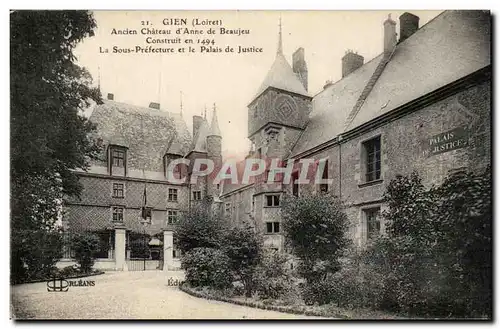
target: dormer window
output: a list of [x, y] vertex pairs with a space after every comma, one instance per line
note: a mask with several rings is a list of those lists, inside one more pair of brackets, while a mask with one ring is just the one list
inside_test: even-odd
[[125, 154], [124, 150], [120, 149], [113, 149], [112, 152], [112, 165], [115, 167], [124, 167], [125, 158]]
[[119, 175], [124, 175], [124, 177], [126, 173], [127, 159], [127, 148], [115, 145], [110, 145], [108, 152], [108, 160], [109, 170], [110, 174]]
[[165, 177], [169, 177], [169, 173], [166, 171], [171, 170], [174, 172], [170, 173], [176, 179], [181, 179], [183, 176], [183, 171], [185, 171], [183, 167], [184, 166], [186, 166], [184, 164], [180, 163], [176, 165], [172, 168], [169, 168], [170, 163], [175, 160], [182, 158], [180, 155], [170, 154], [165, 154], [164, 159], [164, 165]]

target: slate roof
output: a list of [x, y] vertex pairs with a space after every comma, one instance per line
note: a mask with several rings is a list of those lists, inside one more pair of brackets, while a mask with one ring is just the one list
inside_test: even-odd
[[309, 96], [308, 92], [307, 92], [302, 84], [294, 72], [292, 68], [285, 58], [283, 54], [278, 52], [276, 58], [269, 71], [267, 75], [259, 88], [254, 98], [254, 99], [268, 88], [273, 87], [298, 94], [300, 95]]
[[[163, 171], [163, 157], [165, 153], [186, 154], [191, 145], [191, 136], [185, 122], [180, 114], [106, 100], [95, 108], [90, 116], [90, 121], [97, 125], [97, 134], [106, 145], [112, 144], [127, 147], [130, 153], [127, 164], [130, 170], [141, 168], [147, 171], [158, 172]], [[96, 162], [94, 166], [101, 166], [106, 164]]]
[[490, 13], [486, 11], [445, 11], [423, 26], [411, 36], [396, 46], [395, 51], [354, 118], [344, 127], [345, 122], [364, 88], [383, 57], [380, 55], [319, 93], [313, 99], [313, 109], [310, 116], [310, 120], [291, 153], [294, 156], [334, 138], [343, 132], [353, 129], [383, 114], [491, 64], [490, 25]]
[[345, 120], [356, 102], [364, 87], [365, 83], [369, 80], [376, 68], [382, 56], [380, 55], [358, 69], [344, 78], [329, 86], [313, 98], [312, 103], [313, 109], [310, 115], [310, 119], [304, 131], [298, 141], [293, 148], [292, 155], [298, 154], [332, 139], [342, 133]]
[[398, 45], [391, 59], [356, 117], [346, 130], [349, 130], [413, 100], [487, 66], [491, 63], [490, 54], [490, 16], [488, 12], [480, 11], [448, 11], [443, 13], [417, 31], [409, 38]]

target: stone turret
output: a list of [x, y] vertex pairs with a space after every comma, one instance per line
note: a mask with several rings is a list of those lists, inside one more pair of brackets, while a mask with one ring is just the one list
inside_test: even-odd
[[213, 174], [209, 177], [207, 193], [211, 196], [219, 196], [219, 190], [216, 185], [212, 184], [215, 177], [222, 166], [222, 162], [221, 147], [222, 139], [221, 132], [219, 127], [215, 102], [213, 108], [213, 113], [211, 123], [208, 134], [206, 139], [207, 153], [207, 158], [212, 160], [214, 163], [214, 170]]

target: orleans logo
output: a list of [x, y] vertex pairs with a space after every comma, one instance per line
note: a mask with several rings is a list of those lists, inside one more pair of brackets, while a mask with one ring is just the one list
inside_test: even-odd
[[51, 280], [47, 281], [47, 291], [52, 292], [67, 292], [69, 289], [69, 287], [82, 287], [95, 286], [95, 281], [93, 280], [67, 280], [63, 278], [54, 278]]
[[67, 292], [69, 288], [69, 284], [68, 281], [62, 278], [53, 278], [53, 280], [47, 281], [47, 291], [52, 292]]

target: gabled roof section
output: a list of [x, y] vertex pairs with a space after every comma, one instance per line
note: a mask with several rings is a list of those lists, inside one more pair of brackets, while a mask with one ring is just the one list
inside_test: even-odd
[[210, 129], [208, 122], [204, 119], [198, 130], [198, 132], [194, 139], [194, 143], [193, 146], [192, 151], [197, 152], [207, 152], [206, 143], [206, 139], [209, 133]]
[[[184, 154], [188, 151], [192, 143], [188, 128], [178, 113], [174, 113], [112, 101], [104, 100], [102, 104], [96, 106], [89, 119], [97, 125], [97, 135], [103, 140], [106, 145], [113, 144], [127, 147], [133, 156], [128, 159], [129, 168], [139, 168], [149, 171], [163, 171], [163, 156], [170, 151], [169, 148], [176, 149], [176, 153]], [[100, 165], [106, 165], [94, 163]]]
[[276, 58], [263, 82], [258, 90], [254, 99], [256, 98], [267, 89], [270, 87], [272, 87], [297, 94], [309, 97], [308, 93], [294, 72], [292, 68], [282, 53], [277, 53]]
[[172, 117], [176, 126], [175, 137], [165, 153], [169, 154], [184, 155], [191, 145], [191, 136], [186, 124], [183, 118], [181, 113], [172, 113]]
[[491, 64], [491, 47], [490, 43], [491, 31], [491, 17], [489, 11], [446, 11], [439, 15], [397, 46], [393, 55], [354, 119], [345, 129], [349, 130], [355, 128], [370, 120], [474, 72]]

